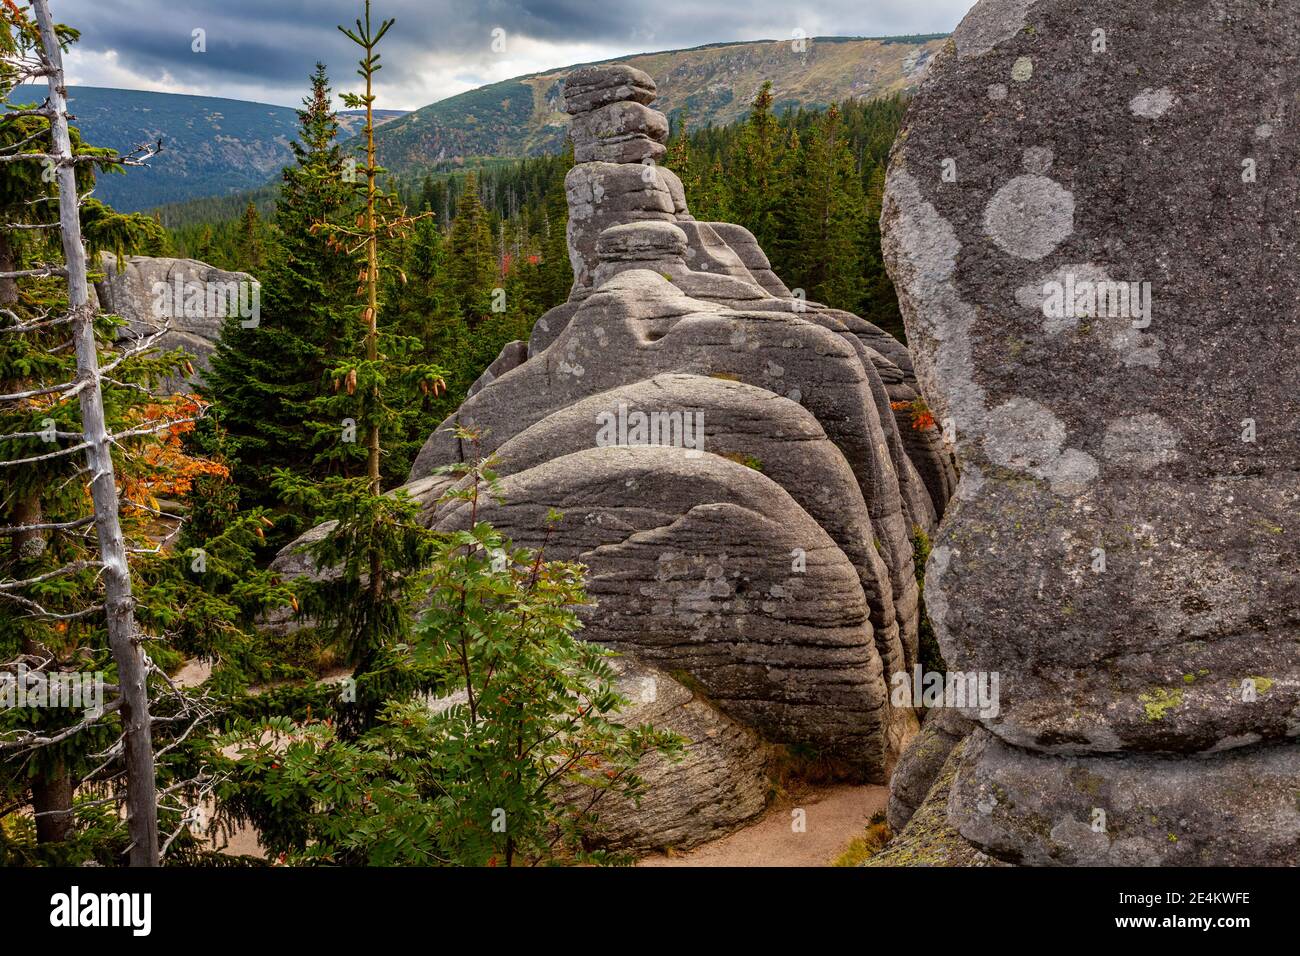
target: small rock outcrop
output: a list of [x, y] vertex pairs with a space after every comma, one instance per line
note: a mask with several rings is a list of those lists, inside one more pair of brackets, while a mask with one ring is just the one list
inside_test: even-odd
[[[966, 743], [964, 739], [958, 741], [939, 763], [928, 791], [922, 803], [908, 814], [907, 821], [899, 830], [894, 827], [892, 801], [890, 815], [894, 836], [882, 851], [869, 858], [863, 865], [869, 867], [1001, 867], [1007, 865], [979, 849], [957, 831], [949, 818], [948, 808], [954, 783]], [[919, 737], [913, 747], [925, 746]]]
[[[886, 259], [900, 296], [917, 377], [936, 418], [951, 421], [963, 475], [926, 568], [925, 599], [949, 669], [1000, 674], [1000, 710], [983, 716], [962, 749], [947, 811], [963, 837], [1003, 860], [1036, 864], [1295, 865], [1300, 862], [1300, 653], [1300, 430], [1300, 269], [1300, 227], [1297, 218], [1300, 74], [1277, 66], [1300, 57], [1296, 1], [1248, 4], [981, 0], [932, 64], [891, 159], [882, 224]], [[899, 814], [917, 794], [898, 789]]]
[[[499, 455], [504, 498], [480, 513], [522, 545], [541, 545], [549, 508], [565, 513], [547, 553], [586, 564], [594, 608], [585, 609], [583, 637], [617, 649], [626, 668], [653, 669], [693, 688], [679, 705], [671, 693], [649, 717], [695, 741], [695, 770], [654, 773], [648, 803], [661, 809], [617, 816], [613, 841], [628, 846], [690, 845], [735, 826], [762, 809], [768, 755], [780, 748], [854, 779], [883, 782], [918, 724], [911, 706], [890, 701], [889, 676], [916, 664], [919, 616], [912, 537], [934, 531], [956, 481], [953, 462], [935, 425], [899, 411], [921, 393], [905, 348], [870, 322], [798, 297], [777, 277], [754, 237], [738, 225], [695, 221], [678, 177], [658, 164], [669, 130], [653, 106], [656, 85], [645, 73], [616, 63], [579, 70], [565, 82], [577, 161], [567, 177], [569, 253], [575, 279], [569, 300], [539, 319], [525, 350], [512, 342], [452, 417], [430, 436], [415, 462], [407, 490], [424, 504], [424, 521], [439, 528], [463, 528], [470, 516], [460, 501], [438, 502], [448, 483], [436, 471], [474, 454], [453, 433], [458, 424], [480, 432], [480, 451]], [[661, 795], [694, 779], [694, 793], [666, 799]], [[725, 777], [733, 796], [710, 795]]]
[[723, 714], [700, 694], [659, 670], [623, 657], [613, 663], [619, 674], [617, 688], [631, 702], [617, 718], [626, 725], [671, 728], [688, 741], [680, 761], [670, 761], [656, 755], [639, 765], [636, 772], [645, 784], [645, 793], [635, 802], [608, 791], [593, 808], [598, 817], [597, 830], [587, 835], [591, 840], [629, 851], [687, 850], [732, 831], [738, 822], [755, 817], [766, 808], [771, 785], [768, 775], [769, 750], [755, 733]]

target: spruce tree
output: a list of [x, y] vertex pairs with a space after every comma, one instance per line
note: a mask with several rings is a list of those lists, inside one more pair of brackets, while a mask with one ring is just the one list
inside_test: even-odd
[[456, 205], [456, 211], [449, 238], [449, 254], [446, 280], [450, 306], [456, 309], [471, 329], [491, 313], [492, 290], [498, 287], [499, 270], [496, 255], [496, 244], [488, 214], [479, 195], [478, 180], [473, 172], [466, 176], [462, 193]]
[[372, 724], [385, 700], [425, 687], [418, 673], [403, 665], [398, 649], [411, 630], [416, 574], [429, 562], [430, 534], [418, 522], [419, 507], [405, 494], [385, 495], [385, 455], [404, 437], [425, 399], [444, 390], [442, 369], [416, 360], [422, 343], [395, 330], [380, 273], [400, 270], [402, 247], [419, 218], [406, 215], [394, 196], [381, 190], [374, 134], [375, 76], [382, 67], [376, 47], [395, 21], [385, 20], [372, 26], [369, 0], [354, 29], [338, 28], [363, 51], [358, 72], [365, 82], [364, 94], [344, 94], [345, 105], [366, 111], [354, 187], [360, 211], [355, 216], [322, 218], [310, 229], [357, 272], [356, 297], [343, 310], [363, 333], [362, 340], [329, 353], [331, 390], [307, 404], [318, 437], [333, 436], [333, 447], [318, 454], [318, 461], [358, 464], [361, 474], [310, 482], [287, 468], [276, 471], [275, 488], [290, 502], [331, 521], [325, 534], [306, 548], [316, 566], [331, 571], [307, 586], [301, 608], [345, 655], [357, 683], [356, 706], [344, 709], [339, 717], [348, 734], [358, 733]]
[[216, 254], [213, 231], [210, 225], [205, 225], [200, 232], [195, 246], [194, 257], [200, 261], [207, 263], [213, 263], [216, 258]]
[[226, 322], [207, 377], [205, 395], [214, 402], [231, 443], [238, 483], [247, 491], [250, 503], [274, 504], [270, 481], [275, 469], [286, 468], [298, 474], [321, 477], [346, 470], [341, 462], [318, 459], [322, 450], [336, 444], [334, 432], [325, 437], [310, 429], [306, 420], [311, 403], [328, 388], [326, 372], [331, 359], [358, 339], [346, 303], [356, 286], [356, 266], [313, 227], [320, 221], [345, 215], [356, 208], [352, 171], [336, 141], [339, 125], [331, 105], [329, 81], [323, 65], [317, 64], [299, 119], [299, 140], [292, 144], [295, 163], [284, 170], [275, 213], [276, 239], [264, 270], [259, 323], [250, 329], [236, 316]]
[[778, 159], [780, 129], [771, 112], [772, 102], [771, 81], [766, 81], [756, 96], [739, 139], [733, 183], [736, 197], [731, 205], [738, 222], [746, 227], [764, 247], [773, 241], [776, 232], [775, 206], [779, 199], [775, 188], [779, 174]]
[[[548, 192], [543, 209], [543, 220], [540, 250], [541, 279], [538, 290], [538, 297], [547, 309], [567, 300], [574, 281], [572, 267], [569, 257], [566, 232], [567, 222], [567, 201], [563, 178], [559, 178]], [[568, 154], [570, 165], [572, 161], [572, 148], [570, 144]]]
[[263, 228], [259, 214], [254, 203], [249, 200], [240, 223], [239, 236], [239, 250], [242, 269], [254, 274], [260, 271], [263, 264], [264, 251]]
[[832, 105], [820, 118], [800, 155], [793, 191], [793, 214], [797, 229], [792, 238], [797, 245], [795, 280], [805, 290], [809, 299], [850, 311], [856, 311], [860, 306], [863, 293], [861, 236], [866, 218], [865, 197], [852, 152], [845, 136], [839, 107]]
[[880, 221], [885, 183], [886, 167], [883, 163], [875, 166], [866, 195], [866, 221], [863, 234], [864, 278], [865, 286], [860, 315], [901, 340], [906, 341], [905, 332], [894, 284], [885, 270], [881, 245]]
[[777, 191], [777, 200], [773, 213], [774, 236], [768, 245], [764, 246], [774, 269], [793, 291], [802, 289], [807, 299], [807, 289], [802, 280], [805, 270], [806, 204], [807, 198], [804, 187], [808, 164], [808, 147], [800, 136], [797, 125], [793, 122], [783, 139], [782, 176]]

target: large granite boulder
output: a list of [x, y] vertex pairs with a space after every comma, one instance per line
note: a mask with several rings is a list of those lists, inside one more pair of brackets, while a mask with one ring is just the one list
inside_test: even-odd
[[[882, 780], [890, 762], [885, 685], [858, 571], [829, 536], [780, 486], [753, 468], [717, 455], [664, 446], [609, 446], [571, 453], [502, 479], [500, 501], [478, 502], [477, 515], [517, 543], [537, 549], [548, 539], [546, 515], [556, 509], [565, 516], [546, 546], [550, 556], [587, 565], [587, 591], [596, 604], [583, 610], [584, 636], [670, 673], [687, 673], [722, 712], [759, 732], [764, 739], [822, 759], [853, 777]], [[466, 528], [475, 509], [459, 499], [442, 511], [436, 527], [450, 530]]]
[[162, 331], [154, 346], [161, 350], [182, 349], [193, 357], [194, 375], [166, 384], [170, 387], [185, 388], [201, 382], [227, 318], [235, 316], [248, 323], [260, 322], [260, 286], [250, 274], [222, 270], [197, 260], [133, 256], [120, 263], [112, 253], [102, 253], [101, 266], [105, 277], [94, 286], [102, 309], [126, 320], [119, 339], [125, 344], [133, 344]]
[[587, 298], [549, 348], [468, 399], [458, 412], [429, 438], [414, 462], [411, 478], [424, 477], [439, 465], [460, 461], [473, 452], [454, 436], [452, 424], [482, 431], [480, 450], [491, 453], [509, 438], [552, 413], [590, 395], [669, 371], [731, 378], [799, 401], [816, 417], [855, 475], [870, 515], [876, 543], [889, 570], [898, 625], [914, 659], [918, 626], [918, 600], [910, 536], [898, 479], [872, 389], [870, 366], [859, 357], [853, 339], [789, 311], [738, 312], [687, 296], [675, 284], [656, 272], [635, 271], [620, 273]]
[[1299, 3], [1182, 2], [981, 0], [931, 67], [891, 158], [883, 220], [885, 255], [900, 296], [918, 383], [937, 420], [951, 423], [963, 474], [926, 572], [926, 601], [949, 668], [1000, 674], [1000, 712], [980, 718], [953, 787], [952, 820], [966, 837], [1005, 859], [1037, 863], [1300, 864], [1300, 816], [1295, 799], [1300, 726], [1300, 448], [1300, 278], [1299, 129], [1289, 114], [1300, 99], [1300, 73], [1280, 66], [1300, 58]]
[[[662, 671], [628, 658], [616, 658], [612, 664], [618, 675], [617, 688], [630, 702], [617, 718], [628, 726], [650, 726], [675, 733], [687, 741], [680, 760], [672, 761], [654, 754], [635, 769], [645, 788], [638, 801], [607, 791], [592, 808], [599, 821], [587, 838], [611, 848], [630, 851], [685, 850], [724, 836], [763, 812], [772, 792], [769, 769], [773, 754], [754, 732], [722, 714], [698, 689], [690, 688]], [[586, 806], [593, 798], [588, 790], [572, 796]]]

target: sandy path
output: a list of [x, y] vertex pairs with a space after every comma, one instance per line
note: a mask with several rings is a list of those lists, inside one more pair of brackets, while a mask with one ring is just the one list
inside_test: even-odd
[[[638, 866], [667, 867], [716, 867], [830, 866], [865, 829], [874, 813], [883, 812], [889, 795], [887, 786], [834, 785], [804, 788], [779, 798], [756, 822], [723, 838], [671, 857], [656, 853], [637, 862]], [[187, 661], [172, 679], [181, 687], [194, 687], [204, 683], [212, 671], [209, 662]], [[265, 856], [253, 831], [243, 826], [229, 837], [230, 844], [223, 852]], [[803, 830], [794, 829], [794, 810], [803, 810]], [[337, 680], [345, 669], [325, 678]]]
[[[725, 837], [674, 857], [655, 855], [642, 859], [637, 866], [830, 866], [854, 838], [862, 835], [872, 815], [885, 809], [889, 788], [881, 786], [836, 785], [809, 789], [802, 793], [779, 800], [755, 823]], [[805, 832], [795, 832], [792, 828], [794, 809], [805, 810]]]

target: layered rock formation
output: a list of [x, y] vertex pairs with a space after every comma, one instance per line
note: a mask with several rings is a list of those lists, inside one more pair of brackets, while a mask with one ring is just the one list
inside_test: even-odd
[[[649, 725], [672, 729], [688, 741], [680, 761], [670, 761], [655, 755], [637, 767], [637, 773], [644, 782], [648, 794], [638, 802], [607, 792], [597, 806], [598, 827], [588, 838], [631, 851], [651, 851], [669, 847], [685, 850], [725, 835], [741, 821], [754, 817], [765, 808], [772, 785], [768, 776], [769, 750], [755, 733], [723, 714], [699, 694], [662, 671], [627, 658], [615, 659], [619, 690], [630, 702], [617, 718], [627, 726]], [[590, 793], [573, 795], [585, 803], [591, 799]]]
[[[926, 602], [950, 669], [1000, 673], [1000, 714], [983, 717], [962, 750], [947, 810], [962, 836], [1003, 860], [1042, 864], [1295, 864], [1300, 862], [1300, 562], [1300, 388], [1300, 220], [1297, 216], [1300, 74], [1281, 66], [1300, 57], [1296, 0], [1267, 4], [1196, 0], [1178, 4], [1101, 0], [1083, 7], [1063, 0], [981, 0], [934, 63], [891, 159], [883, 223], [886, 258], [900, 295], [918, 378], [937, 418], [953, 424], [962, 476], [926, 571]], [[900, 815], [917, 794], [897, 792]]]
[[[470, 517], [461, 503], [437, 501], [449, 483], [435, 471], [475, 453], [453, 434], [456, 424], [481, 432], [481, 452], [499, 455], [504, 499], [481, 514], [521, 544], [540, 545], [550, 507], [566, 514], [547, 552], [586, 564], [596, 607], [585, 612], [582, 636], [619, 650], [627, 667], [656, 669], [687, 681], [697, 694], [689, 707], [661, 707], [655, 721], [690, 738], [715, 726], [741, 728], [713, 760], [720, 775], [775, 747], [835, 769], [847, 778], [883, 781], [917, 724], [911, 707], [891, 704], [887, 677], [917, 662], [918, 594], [912, 557], [913, 534], [934, 531], [956, 479], [937, 429], [900, 408], [920, 394], [906, 351], [896, 340], [856, 316], [802, 300], [777, 277], [752, 235], [737, 225], [697, 222], [691, 215], [680, 179], [659, 165], [668, 123], [651, 107], [656, 89], [652, 78], [623, 64], [578, 70], [565, 84], [577, 162], [567, 177], [570, 254], [575, 280], [569, 301], [539, 319], [525, 351], [512, 342], [452, 418], [431, 435], [415, 463], [407, 490], [425, 504], [425, 520], [440, 528], [463, 527]], [[635, 814], [621, 818], [614, 841], [628, 846], [689, 845], [761, 810], [747, 785], [707, 814], [680, 814], [671, 787], [656, 785]]]

